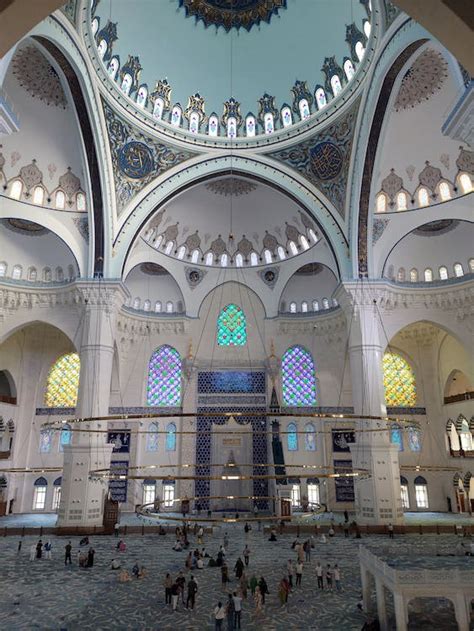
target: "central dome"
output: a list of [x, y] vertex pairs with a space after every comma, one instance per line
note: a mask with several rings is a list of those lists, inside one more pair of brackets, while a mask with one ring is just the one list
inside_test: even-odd
[[[370, 33], [370, 3], [346, 0], [149, 0], [133, 3], [126, 0], [102, 0], [91, 9], [91, 33], [95, 40], [97, 56], [102, 59], [103, 69], [118, 89], [154, 118], [195, 133], [206, 133], [211, 136], [251, 136], [261, 133], [271, 133], [305, 119], [324, 109], [349, 85], [363, 63]], [[254, 118], [251, 125], [246, 124], [249, 114]], [[229, 130], [229, 118], [234, 119]]]

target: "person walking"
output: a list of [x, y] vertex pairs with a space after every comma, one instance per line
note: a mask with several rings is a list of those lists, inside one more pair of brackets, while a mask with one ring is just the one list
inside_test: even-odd
[[225, 562], [224, 562], [222, 566], [221, 567], [221, 579], [222, 587], [224, 591], [227, 589], [227, 584], [229, 581], [228, 571], [228, 567]]
[[186, 606], [188, 608], [194, 609], [196, 594], [198, 590], [198, 586], [195, 580], [193, 575], [191, 575], [190, 579], [187, 586], [188, 588]]
[[300, 586], [301, 587], [302, 576], [303, 570], [303, 563], [299, 560], [296, 565], [296, 586]]
[[118, 521], [114, 524], [114, 533], [116, 538], [118, 538], [119, 537], [120, 525]]
[[234, 629], [234, 606], [232, 594], [228, 593], [228, 599], [225, 610], [226, 611], [227, 625], [227, 631], [233, 631]]
[[243, 550], [244, 562], [247, 567], [249, 565], [250, 551], [250, 550], [247, 544]]
[[254, 593], [255, 594], [256, 589], [258, 585], [258, 580], [255, 574], [256, 573], [253, 573], [250, 579], [249, 584], [250, 589], [253, 597]]
[[93, 567], [94, 563], [95, 549], [94, 551], [93, 547], [90, 547], [88, 552], [87, 561], [87, 567]]
[[234, 629], [241, 629], [241, 624], [242, 602], [242, 597], [236, 592], [233, 593], [234, 613]]
[[163, 582], [163, 585], [165, 589], [165, 603], [166, 605], [171, 604], [172, 600], [171, 595], [171, 590], [173, 583], [170, 573], [167, 573], [165, 578]]
[[287, 577], [283, 577], [281, 581], [280, 581], [278, 594], [279, 594], [280, 603], [281, 607], [285, 606], [286, 605], [288, 601], [288, 597], [290, 590], [290, 586]]
[[72, 563], [71, 554], [72, 548], [71, 541], [69, 541], [67, 545], [65, 547], [65, 565], [69, 562], [70, 566]]
[[45, 553], [45, 559], [50, 560], [52, 559], [52, 555], [51, 551], [52, 549], [52, 545], [50, 540], [48, 540], [45, 545], [44, 547]]
[[323, 567], [322, 567], [320, 562], [318, 560], [316, 567], [317, 585], [318, 589], [324, 590], [323, 577]]
[[41, 539], [40, 539], [37, 544], [36, 547], [36, 557], [37, 559], [41, 559], [42, 557], [42, 552], [43, 544]]
[[331, 564], [327, 564], [326, 571], [326, 581], [327, 589], [330, 591], [334, 590], [333, 589], [333, 583], [332, 585], [333, 577], [333, 572], [330, 565]]
[[172, 585], [171, 590], [171, 598], [172, 610], [173, 612], [177, 610], [180, 589], [179, 585], [176, 580], [175, 580]]
[[335, 564], [333, 573], [335, 585], [338, 592], [342, 591], [341, 580], [341, 575], [340, 570], [338, 566], [338, 564]]
[[293, 584], [294, 568], [293, 563], [291, 559], [289, 559], [287, 565], [287, 570], [289, 585], [291, 591], [293, 588]]
[[269, 592], [267, 584], [263, 576], [261, 576], [258, 585], [262, 598], [262, 605], [265, 605], [265, 602], [266, 594], [269, 594]]
[[23, 540], [21, 538], [18, 543], [17, 552], [17, 554], [20, 554], [21, 552]]
[[259, 587], [257, 586], [255, 591], [254, 598], [255, 609], [255, 613], [258, 617], [261, 613], [262, 615], [263, 608], [263, 604], [262, 595]]
[[243, 573], [244, 568], [244, 564], [241, 559], [240, 557], [239, 557], [235, 565], [235, 568], [234, 568], [237, 580], [238, 579], [240, 579]]
[[226, 612], [224, 607], [223, 606], [221, 601], [220, 600], [214, 609], [215, 630], [218, 631], [222, 630], [223, 621], [226, 616]]

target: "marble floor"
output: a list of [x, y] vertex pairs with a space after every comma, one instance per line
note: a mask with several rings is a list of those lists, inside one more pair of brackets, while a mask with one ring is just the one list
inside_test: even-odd
[[[186, 553], [172, 551], [174, 536], [137, 536], [126, 536], [127, 551], [119, 555], [115, 550], [116, 538], [108, 536], [98, 536], [90, 540], [96, 552], [94, 568], [79, 568], [76, 562], [79, 538], [72, 538], [73, 566], [64, 566], [64, 548], [69, 538], [52, 536], [52, 560], [29, 560], [30, 545], [39, 539], [29, 536], [24, 538], [21, 552], [17, 553], [18, 537], [0, 538], [0, 547], [2, 596], [0, 602], [0, 628], [10, 631], [35, 629], [46, 630], [167, 630], [200, 631], [214, 628], [211, 612], [218, 600], [228, 596], [221, 590], [220, 569], [213, 566], [194, 572], [199, 588], [195, 611], [188, 611], [181, 604], [175, 614], [164, 602], [163, 577], [168, 570], [174, 578], [184, 567]], [[269, 542], [262, 532], [254, 531], [247, 538], [252, 557], [247, 575], [265, 576], [270, 590], [263, 617], [256, 617], [251, 599], [243, 603], [242, 629], [265, 631], [301, 630], [348, 631], [361, 629], [367, 617], [357, 609], [361, 589], [357, 552], [360, 543], [382, 548], [388, 543], [388, 537], [372, 536], [357, 540], [338, 536], [324, 544], [316, 540], [310, 563], [304, 567], [302, 587], [295, 589], [290, 596], [288, 608], [281, 608], [277, 596], [277, 585], [284, 573], [287, 560], [295, 557], [290, 534], [281, 536], [276, 543]], [[435, 601], [428, 608], [410, 616], [410, 629], [451, 631], [457, 628], [451, 611]], [[389, 544], [404, 546], [408, 543], [421, 552], [429, 545], [435, 544], [444, 552], [453, 550], [460, 539], [453, 535], [398, 536]], [[318, 591], [316, 584], [315, 567], [317, 559], [324, 565], [338, 563], [342, 573], [343, 592]], [[227, 557], [232, 579], [231, 587], [235, 587], [233, 568], [247, 541], [241, 524], [230, 524], [225, 527], [231, 537]], [[146, 565], [148, 572], [147, 578], [123, 584], [118, 583], [117, 573], [109, 569], [110, 561], [118, 555], [124, 567], [130, 570], [135, 562]], [[209, 552], [215, 554], [223, 538], [224, 528], [220, 527], [206, 537], [204, 544]]]

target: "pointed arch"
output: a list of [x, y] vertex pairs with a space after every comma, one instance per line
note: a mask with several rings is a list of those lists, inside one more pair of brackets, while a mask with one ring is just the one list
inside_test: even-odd
[[152, 406], [179, 406], [181, 402], [181, 394], [182, 364], [180, 355], [176, 349], [168, 345], [163, 345], [156, 350], [151, 356], [148, 367], [147, 396], [147, 405]]
[[176, 451], [176, 424], [172, 422], [167, 425], [166, 432], [166, 451]]
[[301, 346], [293, 346], [288, 349], [283, 356], [282, 361], [282, 387], [284, 404], [292, 406], [312, 406], [316, 404], [316, 383], [314, 362], [311, 353]]
[[64, 449], [65, 444], [66, 445], [70, 445], [72, 441], [72, 430], [71, 425], [70, 425], [66, 423], [62, 426], [60, 434], [59, 446], [61, 453]]
[[80, 359], [78, 353], [69, 353], [62, 356], [55, 361], [48, 374], [44, 402], [46, 407], [55, 408], [76, 407], [77, 401], [80, 372]]
[[154, 452], [158, 451], [159, 441], [159, 426], [158, 422], [151, 422], [148, 428], [148, 432], [146, 440], [146, 452]]
[[298, 451], [298, 439], [297, 428], [296, 423], [292, 422], [287, 425], [287, 447], [289, 451]]
[[305, 451], [316, 451], [316, 432], [315, 427], [313, 423], [307, 423], [305, 426]]
[[246, 318], [242, 309], [235, 304], [231, 303], [222, 309], [219, 315], [217, 323], [217, 342], [219, 346], [245, 346], [247, 339]]
[[389, 352], [385, 352], [383, 359], [383, 377], [386, 405], [400, 407], [414, 407], [417, 401], [415, 377], [412, 369], [409, 363], [401, 356], [395, 353]]

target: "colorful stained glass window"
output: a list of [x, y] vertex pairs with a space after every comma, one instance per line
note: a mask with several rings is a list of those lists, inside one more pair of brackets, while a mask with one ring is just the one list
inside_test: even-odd
[[287, 443], [289, 451], [298, 451], [298, 442], [297, 427], [295, 423], [289, 423], [287, 427]]
[[408, 442], [410, 450], [414, 452], [418, 452], [421, 451], [421, 433], [419, 429], [413, 427], [408, 430]]
[[169, 423], [166, 429], [167, 433], [166, 434], [166, 451], [176, 451], [176, 425], [173, 423]]
[[75, 407], [77, 402], [80, 370], [80, 360], [77, 353], [69, 353], [61, 357], [54, 363], [49, 372], [47, 379], [45, 398], [45, 406], [54, 408], [71, 407]]
[[416, 404], [416, 386], [413, 372], [407, 361], [399, 355], [389, 352], [385, 352], [383, 359], [383, 375], [386, 405], [400, 407], [414, 407]]
[[314, 425], [312, 423], [308, 423], [305, 427], [305, 451], [316, 451], [316, 434]]
[[314, 363], [311, 354], [303, 348], [299, 346], [294, 346], [287, 350], [282, 359], [282, 378], [283, 400], [286, 405], [295, 406], [311, 406], [316, 404], [316, 386], [314, 368]]
[[244, 313], [241, 308], [234, 304], [230, 304], [223, 308], [218, 318], [217, 325], [217, 341], [219, 346], [244, 346], [247, 340], [246, 323], [246, 318]]
[[403, 439], [401, 427], [397, 425], [393, 425], [390, 431], [390, 439], [392, 443], [398, 446], [398, 451], [403, 451]]
[[71, 444], [72, 436], [71, 426], [68, 424], [64, 424], [61, 429], [59, 447], [60, 445], [60, 451], [63, 451], [64, 446], [67, 445]]
[[158, 451], [159, 439], [159, 426], [157, 422], [152, 422], [149, 427], [147, 436], [146, 445], [146, 451], [150, 452], [154, 452]]
[[181, 398], [181, 379], [182, 373], [181, 358], [177, 350], [168, 345], [163, 345], [154, 352], [149, 363], [147, 390], [147, 404], [151, 406], [176, 406], [180, 404]]

